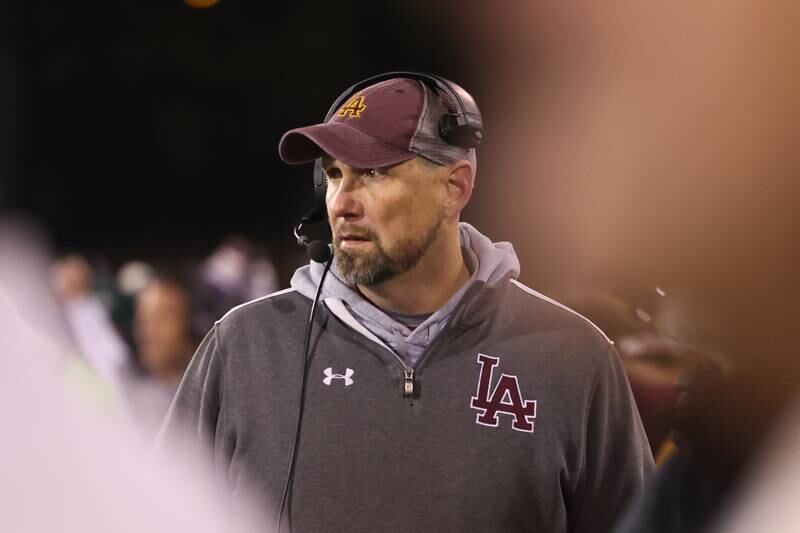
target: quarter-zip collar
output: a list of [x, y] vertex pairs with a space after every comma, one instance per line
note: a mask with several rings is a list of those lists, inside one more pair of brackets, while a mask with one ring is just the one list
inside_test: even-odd
[[[472, 273], [468, 282], [457, 291], [444, 306], [434, 313], [413, 331], [384, 312], [365, 299], [358, 291], [342, 282], [338, 274], [335, 261], [323, 287], [321, 297], [330, 311], [350, 327], [367, 338], [398, 355], [410, 367], [416, 365], [425, 350], [451, 320], [461, 304], [471, 302], [485, 290], [491, 292], [519, 276], [519, 262], [511, 244], [506, 242], [493, 243], [469, 224], [461, 222], [459, 227], [462, 250], [467, 261], [471, 263]], [[313, 298], [324, 268], [322, 264], [312, 262], [296, 271], [291, 282], [292, 287], [308, 298]], [[469, 306], [471, 315], [465, 323], [476, 323], [489, 314], [491, 306], [474, 305], [474, 301]], [[483, 297], [477, 300], [487, 302]], [[462, 311], [457, 315], [465, 316]]]

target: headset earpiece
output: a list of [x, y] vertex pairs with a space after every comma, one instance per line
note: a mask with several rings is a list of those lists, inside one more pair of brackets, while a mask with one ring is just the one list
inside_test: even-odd
[[[326, 189], [327, 181], [324, 169], [322, 165], [322, 158], [315, 160], [314, 169], [314, 206], [322, 206], [324, 209], [326, 198]], [[323, 208], [323, 217], [326, 218], [327, 214]]]
[[463, 120], [460, 121], [461, 117], [453, 114], [448, 114], [441, 117], [439, 124], [439, 134], [441, 138], [449, 144], [469, 149], [477, 147], [482, 142], [482, 133], [480, 124], [470, 124]]

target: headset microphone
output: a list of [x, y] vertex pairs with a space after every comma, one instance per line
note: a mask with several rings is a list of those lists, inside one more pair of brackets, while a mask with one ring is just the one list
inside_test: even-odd
[[283, 517], [285, 512], [288, 514], [289, 530], [291, 530], [291, 505], [293, 480], [295, 469], [305, 403], [306, 387], [310, 365], [309, 350], [313, 322], [325, 279], [331, 267], [333, 254], [332, 247], [328, 242], [321, 240], [311, 240], [308, 236], [301, 233], [305, 224], [316, 224], [326, 222], [324, 203], [317, 202], [316, 206], [303, 217], [294, 229], [294, 235], [299, 245], [305, 248], [309, 259], [319, 263], [326, 263], [312, 303], [306, 330], [303, 354], [303, 371], [301, 383], [298, 414], [289, 467], [284, 485], [275, 528], [275, 532], [280, 532]]
[[324, 211], [324, 207], [318, 206], [302, 217], [300, 222], [294, 229], [294, 235], [299, 245], [305, 248], [309, 259], [319, 263], [325, 263], [331, 258], [333, 254], [331, 246], [328, 242], [321, 240], [312, 240], [306, 235], [301, 234], [304, 224], [314, 224], [323, 222], [325, 220]]

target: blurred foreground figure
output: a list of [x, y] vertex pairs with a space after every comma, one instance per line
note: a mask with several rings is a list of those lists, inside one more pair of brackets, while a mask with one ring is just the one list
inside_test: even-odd
[[[509, 176], [525, 167], [524, 177], [510, 184], [509, 212], [550, 210], [550, 225], [541, 225], [537, 239], [556, 226], [564, 251], [553, 265], [585, 265], [616, 279], [663, 283], [675, 297], [678, 341], [724, 354], [731, 368], [725, 373], [699, 367], [689, 389], [676, 442], [680, 450], [659, 470], [658, 477], [619, 531], [631, 532], [693, 532], [728, 526], [741, 532], [745, 526], [729, 522], [749, 495], [754, 501], [785, 501], [786, 475], [798, 471], [787, 453], [784, 472], [773, 463], [758, 476], [748, 476], [776, 441], [775, 432], [797, 401], [800, 390], [800, 334], [798, 306], [800, 299], [800, 208], [800, 150], [800, 72], [796, 67], [800, 38], [800, 2], [735, 0], [729, 2], [673, 3], [606, 2], [601, 9], [588, 9], [581, 3], [512, 2], [502, 11], [487, 5], [485, 16], [472, 18], [474, 30], [486, 31], [493, 39], [474, 39], [493, 89], [508, 90], [500, 130], [509, 134], [499, 145], [501, 170]], [[800, 505], [783, 508], [782, 523], [749, 524], [749, 532], [798, 531]], [[536, 233], [535, 216], [525, 217], [515, 226]], [[580, 235], [576, 241], [562, 235]]]
[[769, 434], [766, 446], [761, 450], [743, 476], [739, 489], [732, 494], [730, 501], [712, 529], [713, 533], [794, 533], [800, 530], [800, 514], [797, 503], [797, 496], [800, 492], [800, 402], [796, 401]]
[[103, 416], [91, 399], [92, 390], [103, 385], [90, 371], [76, 371], [83, 366], [48, 287], [49, 258], [38, 234], [27, 224], [0, 220], [0, 415], [7, 427], [0, 442], [1, 502], [0, 531], [19, 533], [134, 533], [149, 532], [236, 533], [269, 531], [268, 523], [243, 505], [233, 513], [220, 502], [219, 495], [213, 488], [211, 469], [187, 443], [168, 442], [161, 451], [163, 462], [153, 465], [145, 448], [139, 446], [129, 427], [113, 417]]

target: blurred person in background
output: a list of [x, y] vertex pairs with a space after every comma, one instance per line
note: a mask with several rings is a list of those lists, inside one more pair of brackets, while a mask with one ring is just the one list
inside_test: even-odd
[[659, 330], [657, 333], [643, 333], [622, 337], [617, 345], [625, 366], [651, 445], [657, 465], [662, 465], [677, 452], [686, 405], [690, 400], [693, 385], [699, 376], [709, 374], [720, 375], [728, 369], [728, 361], [724, 355], [710, 348], [694, 346], [670, 337]]
[[226, 310], [240, 303], [269, 294], [279, 289], [277, 270], [264, 249], [241, 235], [232, 234], [225, 238], [202, 263], [199, 268], [199, 275], [204, 287], [209, 291], [217, 302], [217, 308]]
[[722, 370], [724, 361], [720, 355], [709, 349], [687, 345], [688, 338], [670, 326], [678, 319], [674, 315], [680, 311], [671, 303], [676, 299], [659, 287], [651, 291], [657, 298], [645, 298], [646, 302], [641, 302], [648, 310], [634, 304], [630, 298], [625, 298], [605, 289], [587, 289], [575, 291], [565, 300], [571, 307], [594, 321], [605, 331], [614, 342], [621, 357], [657, 465], [661, 464], [676, 451], [672, 433], [678, 423], [680, 394], [693, 380], [696, 369], [701, 365], [705, 371], [713, 367]]
[[178, 276], [157, 271], [150, 282], [136, 295], [134, 322], [134, 335], [137, 359], [149, 377], [171, 389], [176, 388], [190, 359], [200, 340], [196, 330], [193, 326], [192, 305], [193, 294], [190, 286]]
[[[225, 240], [200, 262], [186, 262], [181, 266], [157, 266], [130, 260], [119, 269], [114, 287], [98, 287], [96, 271], [86, 258], [73, 254], [55, 261], [52, 268], [52, 280], [73, 334], [92, 368], [110, 388], [146, 439], [152, 439], [165, 414], [186, 366], [204, 334], [219, 317], [232, 306], [275, 289], [277, 283], [274, 268], [266, 255], [243, 238], [234, 236]], [[130, 323], [115, 318], [115, 309], [128, 299], [134, 303]]]
[[122, 331], [112, 319], [108, 304], [103, 302], [95, 284], [94, 269], [86, 258], [74, 254], [55, 261], [51, 269], [51, 279], [72, 332], [93, 370], [108, 384], [134, 425], [143, 430], [146, 438], [152, 438], [167, 408], [190, 357], [199, 342], [191, 327], [193, 298], [191, 284], [186, 275], [148, 270], [147, 278], [133, 295], [134, 305], [131, 328], [133, 345], [126, 344]]
[[132, 372], [125, 383], [124, 392], [129, 404], [140, 424], [147, 428], [147, 434], [152, 438], [165, 414], [191, 357], [202, 337], [197, 326], [195, 309], [197, 296], [188, 275], [155, 269], [152, 279], [136, 294], [133, 329], [134, 335], [134, 355], [141, 371]]
[[50, 269], [51, 283], [76, 342], [84, 356], [94, 371], [115, 391], [120, 391], [132, 364], [129, 345], [124, 341], [124, 336], [112, 320], [110, 311], [97, 292], [95, 285], [95, 271], [86, 258], [75, 253], [54, 261]]

